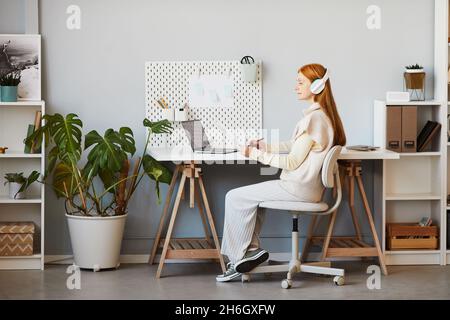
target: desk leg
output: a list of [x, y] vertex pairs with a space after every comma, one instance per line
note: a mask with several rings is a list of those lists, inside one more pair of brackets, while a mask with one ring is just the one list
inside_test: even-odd
[[202, 222], [204, 230], [205, 236], [205, 238], [210, 245], [211, 245], [212, 247], [213, 243], [211, 240], [207, 223], [207, 218], [202, 205], [198, 191], [196, 189], [195, 194], [195, 200], [198, 207], [199, 212]]
[[203, 176], [199, 175], [198, 180], [200, 187], [200, 188], [202, 195], [203, 201], [206, 211], [210, 226], [212, 232], [215, 245], [216, 250], [217, 248], [220, 264], [223, 272], [227, 271], [226, 270], [226, 269], [222, 254], [220, 252], [220, 245], [217, 234], [213, 217], [210, 209], [209, 204], [204, 186], [202, 177]]
[[195, 166], [194, 162], [191, 162], [190, 165], [190, 197], [189, 201], [190, 205], [190, 208], [194, 208], [195, 189], [195, 183], [196, 173]]
[[379, 240], [375, 226], [372, 214], [367, 198], [364, 188], [361, 176], [357, 174], [357, 182], [362, 198], [365, 210], [369, 223], [374, 240], [378, 254], [380, 264], [384, 275], [388, 275], [388, 273], [387, 268], [385, 264], [383, 252], [382, 252]]
[[355, 209], [354, 192], [355, 194], [354, 177], [352, 176], [347, 176], [346, 179], [348, 180], [349, 186], [349, 191], [348, 189], [349, 195], [349, 206], [355, 230], [358, 240], [362, 240], [362, 238], [359, 224], [357, 218]]
[[179, 172], [180, 172], [181, 165], [177, 165], [173, 174], [166, 198], [162, 214], [157, 232], [149, 259], [148, 263], [153, 264], [159, 244], [161, 235], [164, 225], [170, 204], [174, 188], [175, 187]]
[[175, 202], [170, 221], [169, 225], [165, 239], [164, 245], [159, 264], [156, 276], [156, 278], [160, 278], [165, 259], [169, 245], [174, 225], [178, 210], [181, 199], [181, 196], [184, 189], [186, 179], [186, 175], [184, 169], [183, 172], [179, 188], [177, 194]]

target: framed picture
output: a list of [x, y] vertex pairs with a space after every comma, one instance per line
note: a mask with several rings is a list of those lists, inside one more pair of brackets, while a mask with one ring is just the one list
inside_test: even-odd
[[10, 72], [15, 71], [20, 72], [21, 77], [21, 81], [18, 87], [18, 100], [41, 100], [41, 35], [23, 34], [0, 34], [0, 77]]

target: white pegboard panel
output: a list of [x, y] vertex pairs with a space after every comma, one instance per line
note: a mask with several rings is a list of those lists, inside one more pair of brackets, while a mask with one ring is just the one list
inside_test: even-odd
[[[230, 71], [233, 82], [234, 107], [230, 108], [211, 107], [207, 108], [197, 108], [191, 105], [188, 111], [188, 119], [201, 119], [211, 144], [219, 146], [233, 146], [244, 143], [246, 139], [259, 137], [262, 133], [262, 62], [257, 60], [258, 68], [258, 74], [257, 81], [252, 83], [244, 82], [242, 79], [238, 61], [160, 61], [156, 62], [146, 62], [145, 66], [146, 92], [146, 117], [153, 122], [163, 119], [162, 110], [155, 101], [163, 97], [171, 107], [179, 108], [189, 101], [189, 79], [191, 75], [198, 74], [199, 68], [202, 75], [228, 75]], [[189, 145], [188, 139], [180, 123], [173, 122], [174, 131], [170, 134], [152, 135], [150, 146], [157, 147], [170, 147], [180, 145]]]

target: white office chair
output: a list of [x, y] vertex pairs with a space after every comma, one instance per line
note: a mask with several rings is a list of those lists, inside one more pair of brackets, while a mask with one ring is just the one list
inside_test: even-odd
[[242, 275], [242, 281], [250, 281], [249, 274], [264, 273], [268, 274], [276, 272], [287, 272], [287, 279], [284, 279], [281, 283], [282, 288], [287, 289], [291, 288], [292, 284], [292, 274], [302, 272], [335, 276], [333, 280], [335, 284], [340, 286], [344, 284], [344, 269], [330, 268], [331, 264], [328, 261], [303, 264], [299, 259], [298, 234], [298, 217], [301, 215], [328, 215], [335, 211], [340, 204], [342, 196], [342, 192], [337, 161], [342, 148], [341, 146], [335, 146], [330, 149], [325, 158], [322, 168], [321, 177], [324, 187], [329, 188], [333, 188], [336, 184], [336, 196], [334, 205], [330, 208], [328, 204], [324, 202], [317, 203], [282, 201], [269, 201], [263, 202], [258, 206], [262, 208], [281, 210], [289, 212], [293, 217], [292, 240], [292, 257], [290, 263], [281, 264], [270, 260], [267, 265], [259, 266], [247, 273]]

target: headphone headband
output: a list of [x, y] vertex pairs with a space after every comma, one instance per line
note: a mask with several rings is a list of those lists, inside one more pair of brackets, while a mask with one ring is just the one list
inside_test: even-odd
[[329, 78], [329, 72], [327, 68], [326, 71], [323, 77], [322, 76], [322, 81], [325, 83]]

